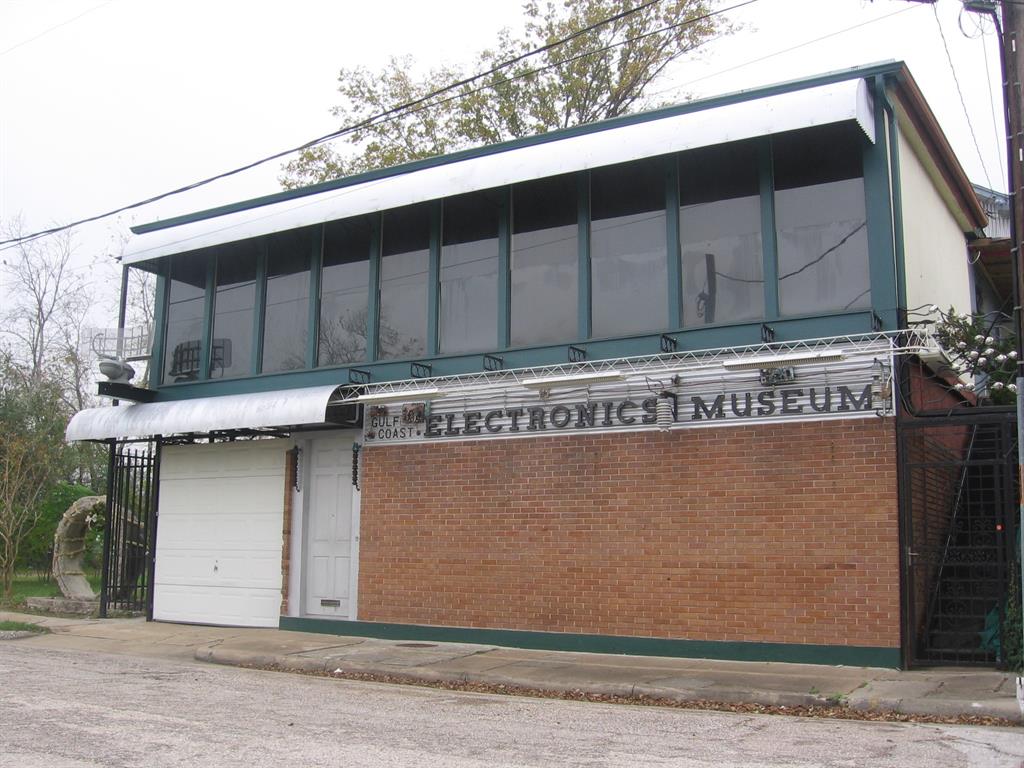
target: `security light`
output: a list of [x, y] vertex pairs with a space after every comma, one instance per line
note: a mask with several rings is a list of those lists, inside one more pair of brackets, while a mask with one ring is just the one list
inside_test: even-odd
[[792, 366], [840, 361], [846, 358], [845, 352], [839, 350], [834, 351], [812, 352], [803, 352], [765, 356], [747, 357], [724, 361], [721, 365], [729, 370], [736, 370], [773, 369]]
[[356, 398], [356, 402], [376, 404], [399, 402], [411, 402], [435, 399], [442, 396], [441, 389], [435, 388], [414, 389], [363, 394]]
[[624, 374], [618, 370], [564, 375], [527, 379], [522, 382], [522, 386], [533, 389], [549, 389], [555, 387], [559, 387], [581, 385], [625, 380]]

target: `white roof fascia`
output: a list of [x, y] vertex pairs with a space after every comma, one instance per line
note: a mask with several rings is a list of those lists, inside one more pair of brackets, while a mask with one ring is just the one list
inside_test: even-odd
[[324, 386], [153, 403], [93, 408], [80, 411], [70, 421], [65, 434], [67, 442], [208, 432], [235, 429], [250, 429], [322, 424], [326, 422], [326, 409], [337, 385]]
[[660, 155], [854, 119], [871, 141], [875, 141], [872, 100], [865, 79], [854, 79], [656, 119], [474, 157], [274, 203], [138, 235], [129, 242], [122, 262], [130, 264], [178, 253], [445, 197]]

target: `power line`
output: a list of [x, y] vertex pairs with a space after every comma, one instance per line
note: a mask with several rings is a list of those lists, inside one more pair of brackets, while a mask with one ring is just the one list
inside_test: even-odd
[[804, 42], [765, 55], [689, 81], [657, 92], [651, 95], [659, 95], [681, 89], [702, 81], [755, 64], [774, 57], [797, 50], [822, 41], [912, 10], [918, 6], [908, 6], [889, 14], [868, 20]]
[[992, 182], [986, 165], [981, 152], [979, 144], [956, 72], [946, 38], [935, 5], [932, 5], [932, 10], [943, 44], [950, 70], [953, 77], [971, 136], [989, 188], [992, 189]]
[[48, 28], [32, 37], [22, 41], [0, 52], [0, 58], [17, 49], [37, 40], [55, 30], [72, 23], [90, 13], [112, 3], [114, 0], [107, 0], [107, 1], [92, 7], [81, 13], [73, 17]]
[[[999, 131], [999, 121], [997, 118], [995, 108], [995, 95], [991, 79], [989, 62], [984, 37], [982, 37], [982, 48], [984, 59], [987, 84], [989, 95], [989, 103], [992, 120], [993, 129], [993, 133], [995, 140], [995, 146], [1000, 146], [1001, 142]], [[999, 164], [999, 170], [1001, 175], [1005, 173], [1004, 160], [1001, 153], [997, 153]]]
[[[43, 230], [20, 237], [0, 241], [0, 246], [8, 246], [36, 239], [150, 204], [243, 172], [294, 153], [317, 146], [330, 140], [391, 119], [402, 113], [412, 113], [438, 96], [485, 78], [535, 55], [549, 51], [597, 28], [630, 16], [656, 4], [662, 0], [649, 0], [639, 5], [582, 28], [565, 37], [514, 57], [483, 71], [391, 108], [351, 125], [324, 135], [292, 148], [278, 152], [242, 166], [166, 192], [99, 214], [64, 225]], [[746, 0], [732, 6], [703, 14], [671, 26], [665, 29], [694, 24], [753, 3], [758, 0]], [[603, 50], [630, 42], [626, 40], [607, 46]], [[535, 70], [505, 81], [535, 74]], [[597, 52], [591, 52], [583, 55], [592, 55]], [[442, 101], [431, 105], [446, 103]]]

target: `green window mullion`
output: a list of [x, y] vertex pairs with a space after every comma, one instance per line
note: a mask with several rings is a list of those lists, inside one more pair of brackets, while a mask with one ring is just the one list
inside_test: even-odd
[[378, 213], [372, 218], [370, 240], [367, 317], [366, 335], [367, 361], [373, 361], [377, 359], [378, 351], [378, 338], [380, 291], [381, 229], [382, 214]]
[[498, 285], [497, 310], [498, 314], [497, 333], [497, 346], [503, 349], [510, 346], [510, 306], [511, 268], [510, 259], [511, 239], [512, 205], [511, 187], [504, 187], [501, 209], [499, 213], [498, 246]]
[[884, 328], [892, 329], [898, 325], [897, 313], [899, 285], [896, 273], [897, 256], [894, 243], [893, 192], [890, 186], [890, 160], [887, 149], [887, 114], [883, 106], [886, 99], [884, 80], [880, 75], [873, 80], [874, 94], [875, 142], [864, 139], [863, 160], [863, 172], [868, 245], [869, 276], [872, 307], [881, 320]]
[[324, 226], [321, 224], [313, 229], [311, 237], [309, 298], [309, 334], [307, 342], [306, 367], [310, 369], [317, 367], [318, 344], [319, 338], [320, 294], [322, 261], [324, 234]]
[[578, 335], [580, 340], [588, 339], [591, 334], [592, 325], [591, 296], [590, 233], [590, 176], [588, 171], [577, 174], [578, 232]]
[[265, 317], [268, 242], [268, 238], [263, 238], [260, 242], [260, 247], [257, 259], [257, 269], [255, 285], [255, 310], [253, 318], [253, 349], [251, 374], [258, 375], [262, 369], [263, 336]]
[[758, 154], [761, 213], [761, 227], [763, 262], [764, 298], [764, 314], [766, 320], [777, 320], [779, 315], [778, 256], [774, 204], [774, 185], [772, 157], [770, 139], [766, 138], [759, 143]]
[[439, 345], [438, 326], [440, 299], [440, 258], [442, 230], [442, 201], [438, 200], [431, 205], [431, 218], [428, 281], [428, 308], [426, 350], [428, 356], [434, 356], [438, 354]]
[[679, 194], [679, 173], [677, 156], [673, 156], [667, 160], [666, 177], [666, 227], [668, 294], [668, 328], [680, 328], [682, 324], [681, 299], [681, 266], [679, 221], [680, 217]]
[[204, 380], [209, 379], [209, 372], [211, 367], [214, 303], [215, 298], [216, 268], [217, 257], [213, 255], [207, 262], [205, 295], [204, 302], [204, 313], [202, 329], [202, 343], [200, 351], [200, 366], [199, 379]]
[[167, 304], [169, 300], [169, 281], [166, 273], [169, 260], [165, 260], [160, 267], [156, 278], [154, 322], [153, 326], [155, 337], [152, 341], [152, 354], [149, 373], [150, 384], [162, 384], [164, 379], [164, 367], [166, 335]]

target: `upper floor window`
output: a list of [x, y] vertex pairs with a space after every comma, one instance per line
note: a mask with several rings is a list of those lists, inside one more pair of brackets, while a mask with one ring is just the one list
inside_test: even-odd
[[493, 190], [447, 198], [443, 201], [442, 242], [440, 261], [440, 287], [439, 350], [443, 354], [495, 350], [497, 346], [498, 228], [502, 205], [503, 190]]
[[680, 214], [679, 220], [682, 291], [682, 315], [684, 327], [761, 319], [764, 315], [764, 285], [757, 147], [753, 141], [688, 151], [679, 156]]
[[274, 234], [267, 237], [267, 270], [263, 340], [262, 372], [273, 372], [306, 368], [306, 353], [309, 335], [310, 260], [314, 247], [319, 247], [313, 237], [321, 232], [319, 228], [307, 228]]
[[180, 382], [197, 380], [201, 374], [204, 351], [203, 331], [207, 277], [207, 252], [193, 252], [173, 256], [170, 261], [168, 300], [165, 336], [164, 382]]
[[780, 313], [784, 316], [815, 314], [869, 308], [871, 304], [865, 198], [862, 162], [862, 147], [865, 139], [853, 123], [842, 123], [778, 135], [772, 139], [775, 191], [774, 199], [777, 234]]
[[576, 175], [569, 174], [514, 185], [512, 189], [512, 214], [510, 268], [510, 339], [512, 347], [566, 342], [578, 339], [578, 281], [579, 269], [578, 210], [578, 184]]
[[426, 338], [428, 326], [430, 241], [431, 227], [431, 204], [421, 204], [385, 212], [382, 217], [382, 242], [380, 272], [378, 333], [378, 358], [383, 359], [398, 359], [422, 356], [426, 353]]
[[367, 332], [371, 233], [370, 220], [364, 216], [327, 223], [324, 229], [318, 352], [318, 365], [325, 366], [365, 361], [367, 355]]
[[667, 328], [668, 316], [667, 240], [665, 204], [666, 168], [664, 158], [654, 158], [592, 170], [591, 175], [591, 302], [592, 332], [595, 337], [610, 337]]
[[222, 246], [216, 249], [216, 272], [214, 298], [213, 337], [210, 361], [210, 378], [227, 378], [251, 374], [255, 311], [257, 265], [259, 246], [257, 242], [251, 240]]

